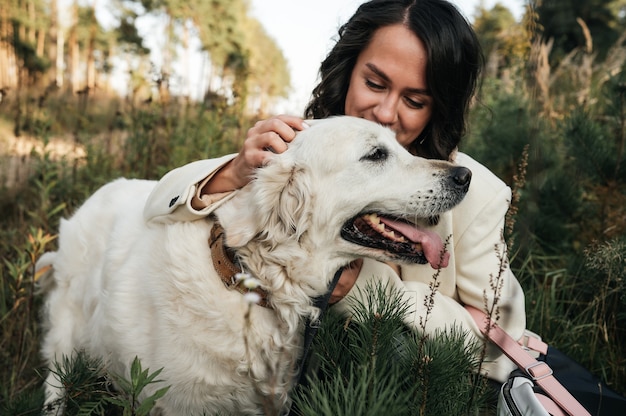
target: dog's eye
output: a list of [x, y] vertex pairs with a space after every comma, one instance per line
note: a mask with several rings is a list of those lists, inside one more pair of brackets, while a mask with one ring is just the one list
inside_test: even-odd
[[380, 161], [384, 160], [388, 157], [388, 153], [387, 149], [378, 147], [374, 149], [369, 153], [362, 158], [362, 160], [375, 161]]

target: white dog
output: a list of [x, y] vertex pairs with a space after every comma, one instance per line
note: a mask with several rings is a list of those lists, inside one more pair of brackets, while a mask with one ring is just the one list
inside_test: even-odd
[[[441, 238], [426, 230], [430, 218], [460, 203], [468, 188], [472, 172], [449, 163], [414, 157], [398, 144], [392, 131], [372, 122], [346, 116], [313, 122], [312, 127], [298, 134], [286, 152], [274, 156], [268, 165], [256, 171], [256, 178], [205, 220], [167, 224], [146, 224], [142, 217], [143, 206], [156, 182], [120, 179], [104, 186], [85, 202], [72, 218], [61, 223], [58, 252], [44, 254], [37, 267], [53, 266], [46, 282], [51, 287], [45, 303], [49, 326], [42, 352], [50, 365], [81, 350], [104, 361], [108, 371], [128, 376], [131, 363], [136, 355], [144, 368], [163, 369], [158, 382], [145, 389], [148, 396], [164, 386], [172, 386], [157, 406], [165, 415], [278, 414], [290, 406], [289, 395], [300, 352], [304, 317], [317, 317], [311, 298], [324, 294], [335, 271], [357, 257], [370, 257], [381, 261], [446, 265]], [[251, 304], [230, 279], [238, 267], [260, 280], [260, 304]], [[46, 382], [48, 408], [64, 394], [53, 372]]]

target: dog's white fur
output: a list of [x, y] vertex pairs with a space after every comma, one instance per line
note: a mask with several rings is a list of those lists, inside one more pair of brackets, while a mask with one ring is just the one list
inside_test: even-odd
[[[339, 236], [343, 223], [362, 212], [380, 212], [403, 217], [428, 217], [451, 208], [465, 195], [450, 185], [451, 164], [414, 157], [401, 147], [390, 130], [365, 120], [348, 117], [339, 117], [313, 123], [312, 127], [299, 134], [286, 152], [275, 156], [267, 166], [258, 170], [256, 178], [206, 220], [147, 225], [141, 217], [145, 202], [156, 182], [120, 179], [102, 187], [69, 219], [61, 222], [58, 252], [44, 254], [37, 267], [53, 266], [45, 305], [49, 326], [43, 345], [43, 354], [50, 365], [80, 350], [105, 361], [107, 370], [128, 377], [130, 364], [137, 355], [145, 369], [164, 369], [158, 378], [164, 381], [147, 387], [148, 396], [163, 386], [172, 386], [158, 404], [164, 415], [179, 415], [276, 413], [289, 406], [288, 395], [300, 350], [304, 316], [316, 316], [310, 298], [324, 294], [335, 271], [355, 258], [367, 256], [383, 261], [398, 261], [391, 254], [347, 242]], [[244, 269], [259, 279], [269, 294], [270, 308], [247, 304], [239, 292], [227, 289], [214, 270], [208, 246], [209, 233], [216, 216], [224, 228], [228, 246], [234, 248]], [[52, 371], [47, 380], [47, 404], [54, 403], [64, 393]]]

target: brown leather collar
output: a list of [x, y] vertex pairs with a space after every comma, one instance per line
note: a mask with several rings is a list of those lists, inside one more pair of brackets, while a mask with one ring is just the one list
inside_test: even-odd
[[243, 294], [250, 292], [256, 292], [260, 297], [259, 306], [268, 307], [268, 292], [259, 287], [253, 290], [243, 287], [235, 278], [235, 274], [243, 272], [240, 268], [234, 264], [235, 257], [233, 251], [226, 247], [224, 240], [224, 230], [217, 220], [212, 227], [209, 243], [213, 264], [217, 273], [227, 288], [236, 290]]

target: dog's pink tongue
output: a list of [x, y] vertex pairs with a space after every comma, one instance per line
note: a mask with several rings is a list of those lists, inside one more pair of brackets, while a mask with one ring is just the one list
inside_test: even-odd
[[435, 269], [448, 267], [449, 255], [447, 251], [442, 255], [444, 248], [442, 240], [435, 232], [418, 228], [403, 222], [391, 220], [387, 218], [380, 217], [380, 221], [389, 227], [399, 232], [412, 242], [421, 244], [425, 256], [431, 267]]

